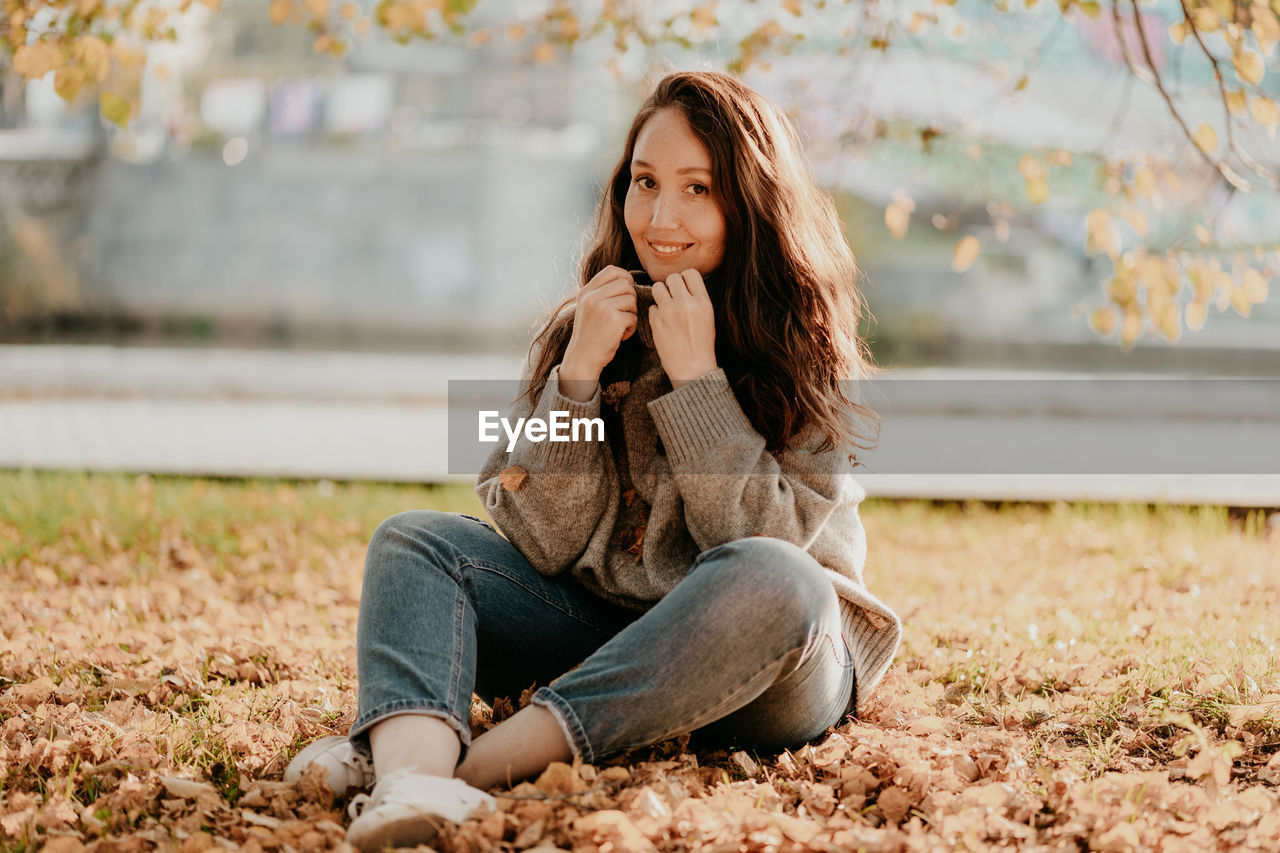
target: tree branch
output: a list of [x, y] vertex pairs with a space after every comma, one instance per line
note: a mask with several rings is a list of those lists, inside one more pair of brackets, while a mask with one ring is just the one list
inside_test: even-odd
[[1227, 92], [1219, 61], [1207, 47], [1188, 7], [1185, 0], [1179, 1], [1189, 28], [1200, 48], [1211, 64], [1223, 104], [1227, 135], [1228, 147], [1244, 164], [1274, 187], [1280, 188], [1280, 173], [1273, 172], [1239, 147], [1234, 138], [1231, 113], [1227, 101]]
[[1215, 158], [1196, 144], [1193, 133], [1186, 123], [1155, 69], [1155, 64], [1141, 24], [1141, 17], [1136, 0], [1129, 0], [1135, 15], [1135, 24], [1149, 69], [1142, 69], [1137, 66], [1130, 55], [1123, 34], [1119, 8], [1120, 0], [1114, 0], [1112, 9], [1116, 32], [1122, 55], [1131, 72], [1143, 80], [1149, 82], [1155, 87], [1167, 104], [1170, 113], [1188, 141], [1199, 151], [1202, 158], [1220, 174], [1227, 182], [1240, 191], [1249, 192], [1252, 188], [1250, 184], [1230, 167], [1226, 162]]

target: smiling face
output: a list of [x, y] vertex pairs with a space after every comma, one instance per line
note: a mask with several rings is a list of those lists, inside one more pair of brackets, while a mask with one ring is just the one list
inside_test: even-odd
[[725, 218], [712, 192], [711, 156], [678, 109], [666, 108], [654, 113], [645, 123], [637, 136], [631, 162], [631, 180], [624, 202], [624, 220], [640, 262], [655, 282], [692, 267], [704, 276], [719, 266], [724, 257], [726, 234]]

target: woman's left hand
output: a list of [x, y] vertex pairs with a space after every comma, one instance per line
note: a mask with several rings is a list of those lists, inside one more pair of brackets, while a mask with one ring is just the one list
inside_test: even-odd
[[649, 308], [648, 315], [655, 345], [663, 367], [675, 388], [717, 368], [715, 349], [715, 319], [713, 307], [701, 275], [691, 268], [681, 273], [672, 273], [664, 282], [655, 282], [653, 289], [655, 304]]

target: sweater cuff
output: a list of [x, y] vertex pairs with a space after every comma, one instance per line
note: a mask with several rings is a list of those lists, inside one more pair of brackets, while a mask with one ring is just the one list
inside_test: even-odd
[[723, 368], [716, 368], [666, 394], [651, 401], [647, 405], [673, 465], [686, 465], [692, 462], [713, 462], [705, 455], [729, 436], [759, 435], [742, 409], [729, 384]]
[[[564, 395], [559, 388], [559, 363], [551, 369], [537, 408], [532, 416], [547, 419], [551, 411], [567, 411], [571, 421], [578, 418], [596, 418], [600, 416], [601, 402], [601, 392], [598, 383], [593, 395], [588, 401], [578, 401]], [[599, 443], [593, 440], [542, 442], [545, 462], [549, 469], [562, 469], [565, 473], [577, 471], [583, 463], [594, 458], [599, 451]]]

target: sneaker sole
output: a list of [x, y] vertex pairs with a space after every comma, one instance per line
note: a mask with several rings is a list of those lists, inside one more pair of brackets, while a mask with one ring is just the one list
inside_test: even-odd
[[429, 843], [435, 839], [446, 822], [444, 818], [433, 818], [423, 815], [410, 815], [402, 818], [387, 820], [364, 835], [347, 833], [347, 841], [364, 853], [380, 853], [388, 848], [411, 847]]

